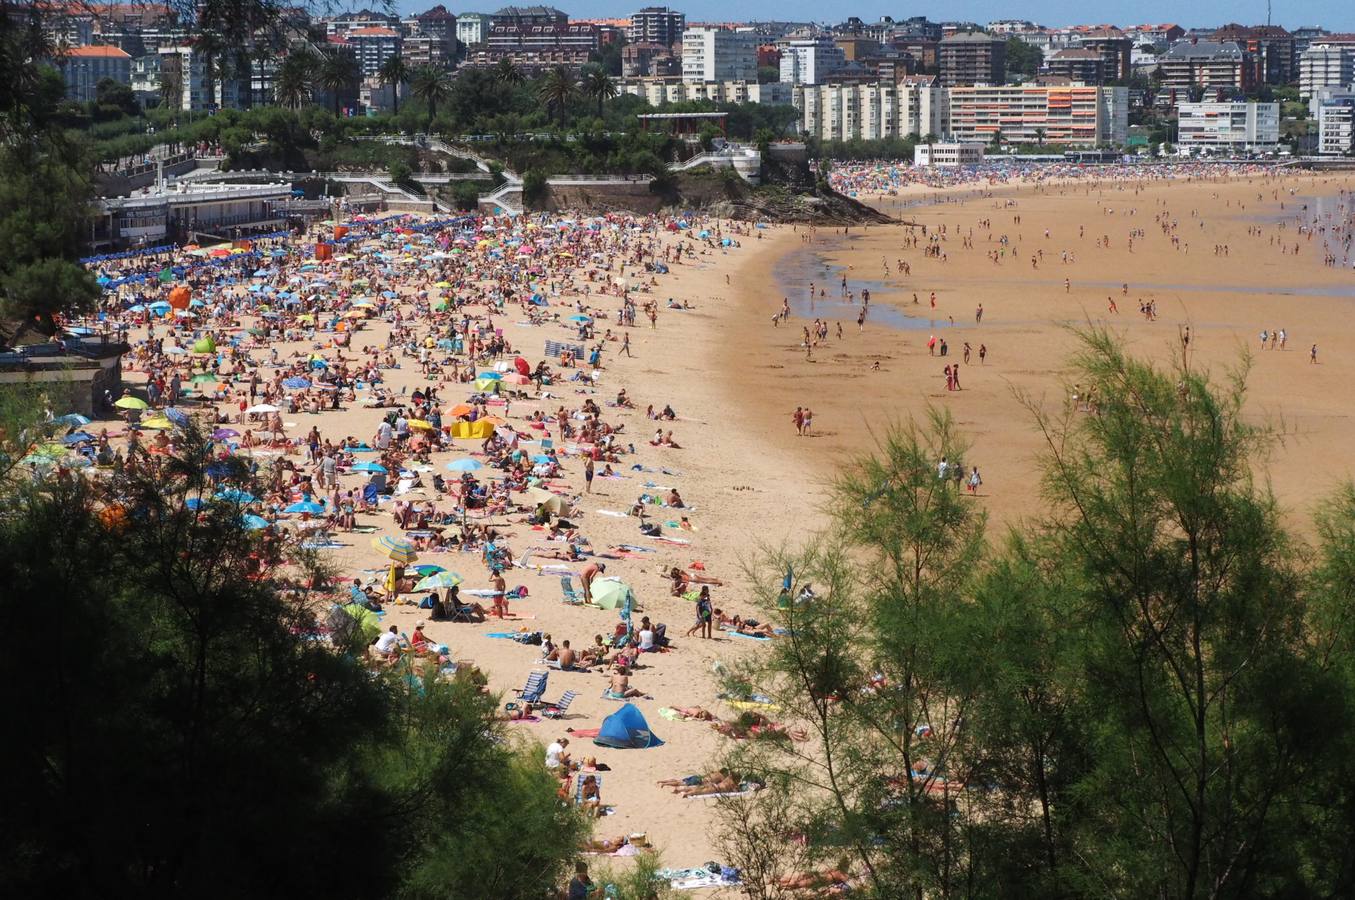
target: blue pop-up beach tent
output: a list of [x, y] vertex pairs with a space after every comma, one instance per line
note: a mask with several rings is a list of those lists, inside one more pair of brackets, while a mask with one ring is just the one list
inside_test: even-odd
[[594, 741], [598, 745], [620, 749], [642, 749], [662, 745], [662, 741], [650, 731], [648, 724], [639, 709], [632, 704], [628, 703], [604, 720]]

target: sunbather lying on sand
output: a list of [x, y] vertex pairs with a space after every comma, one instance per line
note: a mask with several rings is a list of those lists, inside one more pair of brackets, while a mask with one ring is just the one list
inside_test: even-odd
[[712, 724], [712, 728], [720, 733], [738, 740], [754, 738], [788, 738], [795, 741], [807, 741], [807, 733], [801, 728], [791, 728], [783, 723], [774, 722], [759, 713], [749, 710], [741, 713], [736, 719], [729, 721], [715, 720]]
[[671, 589], [672, 596], [680, 596], [686, 592], [692, 584], [702, 584], [722, 586], [723, 582], [718, 579], [699, 574], [690, 573], [674, 566], [670, 571]]
[[[727, 773], [721, 778], [707, 781], [695, 786], [681, 788], [675, 791], [681, 796], [688, 797], [733, 793], [738, 793], [746, 788], [731, 773]], [[758, 789], [750, 785], [749, 789]]]
[[673, 707], [672, 710], [685, 720], [689, 719], [704, 720], [708, 721], [717, 719], [717, 716], [704, 708], [698, 706], [696, 707]]
[[736, 615], [731, 618], [720, 612], [716, 617], [716, 621], [721, 629], [747, 635], [766, 637], [773, 637], [776, 633], [770, 624], [761, 622], [755, 619], [746, 619]]
[[682, 796], [691, 796], [697, 794], [705, 794], [735, 792], [739, 791], [739, 784], [728, 768], [721, 768], [715, 772], [704, 775], [693, 775], [678, 779], [667, 779], [659, 781], [659, 785], [673, 788], [672, 793]]
[[585, 852], [600, 853], [613, 853], [630, 843], [628, 836], [623, 835], [615, 838], [591, 839], [584, 842], [581, 849]]

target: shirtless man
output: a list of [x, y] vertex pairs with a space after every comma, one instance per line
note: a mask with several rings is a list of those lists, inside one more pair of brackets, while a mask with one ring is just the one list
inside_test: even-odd
[[562, 670], [586, 671], [588, 665], [570, 645], [570, 641], [564, 639], [560, 647], [556, 648], [545, 658], [549, 661], [558, 661]]

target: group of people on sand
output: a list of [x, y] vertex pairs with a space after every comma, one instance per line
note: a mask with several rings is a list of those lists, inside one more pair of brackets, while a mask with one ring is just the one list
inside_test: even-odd
[[806, 406], [797, 406], [791, 417], [798, 436], [807, 436], [811, 434], [813, 421], [813, 410]]

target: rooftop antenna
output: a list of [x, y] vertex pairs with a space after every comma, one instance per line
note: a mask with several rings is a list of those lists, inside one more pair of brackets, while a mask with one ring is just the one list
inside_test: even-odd
[[1266, 23], [1268, 27], [1271, 25], [1271, 0], [1267, 0], [1267, 18]]

